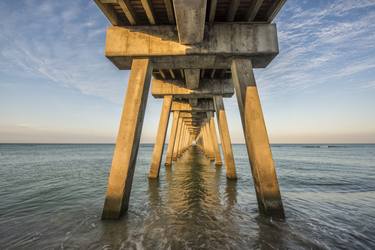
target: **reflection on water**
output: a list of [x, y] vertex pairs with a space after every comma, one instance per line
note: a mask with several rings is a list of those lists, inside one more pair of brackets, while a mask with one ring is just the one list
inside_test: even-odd
[[118, 221], [101, 221], [100, 217], [113, 149], [113, 145], [0, 145], [0, 245], [2, 249], [13, 248], [39, 249], [48, 248], [99, 249], [234, 249], [300, 249], [335, 248], [368, 249], [375, 248], [374, 232], [375, 228], [375, 145], [332, 145], [333, 147], [314, 145], [276, 145], [273, 149], [287, 218], [286, 222], [273, 221], [258, 215], [257, 206], [245, 145], [234, 145], [234, 149], [239, 179], [235, 181], [225, 179], [225, 167], [216, 167], [194, 148], [185, 153], [181, 159], [171, 167], [162, 167], [159, 180], [149, 180], [147, 176], [153, 145], [144, 145], [140, 147], [128, 214]]

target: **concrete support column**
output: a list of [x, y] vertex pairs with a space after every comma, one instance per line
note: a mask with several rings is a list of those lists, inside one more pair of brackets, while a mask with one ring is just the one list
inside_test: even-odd
[[206, 153], [208, 152], [207, 149], [207, 144], [205, 136], [204, 127], [202, 124], [201, 129], [201, 135], [202, 149], [204, 153], [207, 157], [208, 154]]
[[177, 132], [175, 144], [173, 148], [173, 151], [172, 160], [175, 161], [177, 160], [178, 148], [178, 144], [179, 146], [180, 141], [182, 126], [182, 121], [183, 121], [181, 117], [180, 117], [178, 121], [177, 130]]
[[182, 118], [181, 128], [179, 136], [178, 143], [176, 149], [176, 159], [177, 161], [177, 157], [178, 159], [180, 155], [180, 146], [182, 142], [184, 129], [184, 123]]
[[224, 107], [223, 100], [222, 96], [215, 96], [214, 99], [214, 103], [216, 112], [216, 116], [220, 135], [224, 158], [226, 171], [226, 175], [228, 179], [235, 179], [237, 178], [236, 173], [235, 162], [234, 160], [232, 148], [230, 136], [228, 127], [226, 115]]
[[273, 160], [262, 110], [255, 80], [251, 61], [247, 59], [233, 59], [231, 67], [233, 82], [237, 97], [241, 118], [248, 152], [257, 196], [260, 213], [276, 218], [284, 219], [284, 212], [276, 173]]
[[163, 104], [160, 118], [159, 125], [157, 133], [156, 140], [154, 147], [150, 169], [149, 178], [158, 178], [159, 174], [161, 161], [164, 148], [165, 139], [168, 126], [169, 119], [171, 106], [172, 102], [172, 97], [173, 96], [169, 95], [168, 96], [164, 96]]
[[215, 159], [214, 151], [213, 147], [213, 143], [211, 133], [209, 126], [209, 121], [207, 121], [204, 126], [205, 134], [206, 134], [207, 144], [208, 154], [208, 158], [212, 161], [216, 160]]
[[183, 145], [185, 137], [186, 127], [185, 123], [182, 124], [182, 129], [181, 133], [178, 147], [177, 155], [178, 159], [180, 157], [182, 153]]
[[112, 162], [111, 170], [109, 175], [108, 186], [102, 215], [102, 219], [117, 219], [128, 209], [129, 199], [131, 191], [133, 175], [138, 151], [145, 110], [151, 77], [152, 65], [149, 59], [133, 59], [129, 81], [121, 119]]
[[185, 131], [184, 136], [182, 150], [182, 154], [184, 152], [186, 147], [187, 141], [188, 137], [187, 139], [188, 132], [186, 126], [185, 127]]
[[178, 158], [181, 157], [182, 152], [183, 148], [183, 146], [185, 138], [185, 131], [186, 133], [185, 129], [185, 125], [184, 123], [182, 130], [183, 128], [181, 135], [180, 143], [178, 153]]
[[174, 111], [173, 114], [173, 119], [171, 132], [167, 150], [165, 166], [171, 166], [172, 162], [172, 158], [173, 150], [175, 144], [177, 131], [177, 127], [179, 118], [179, 111]]
[[184, 147], [183, 148], [183, 152], [185, 152], [187, 148], [189, 139], [189, 132], [187, 128], [185, 134]]
[[215, 125], [213, 113], [214, 112], [210, 112], [209, 125], [211, 137], [213, 144], [214, 153], [215, 157], [215, 164], [216, 166], [220, 166], [222, 165], [222, 161], [219, 147], [217, 137]]

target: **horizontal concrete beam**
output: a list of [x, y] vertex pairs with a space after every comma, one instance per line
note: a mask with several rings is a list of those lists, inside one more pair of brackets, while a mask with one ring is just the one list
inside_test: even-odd
[[231, 97], [234, 93], [234, 89], [230, 79], [203, 79], [201, 80], [199, 88], [195, 89], [190, 89], [186, 87], [182, 81], [174, 80], [164, 80], [152, 79], [152, 95], [156, 98], [162, 98], [166, 95], [172, 95], [178, 98], [211, 98], [215, 95], [220, 95], [224, 97]]
[[173, 101], [171, 110], [174, 111], [187, 111], [202, 112], [215, 111], [214, 105], [212, 100], [198, 100], [198, 102], [196, 106], [191, 105], [189, 102], [177, 101]]
[[254, 66], [260, 68], [267, 66], [270, 61], [278, 54], [278, 43], [276, 26], [272, 24], [236, 23], [237, 24], [217, 24], [206, 27], [207, 35], [201, 43], [193, 45], [184, 45], [179, 43], [177, 31], [175, 26], [166, 25], [160, 26], [133, 26], [119, 27], [115, 26], [107, 28], [106, 45], [105, 55], [120, 69], [130, 69], [131, 61], [134, 58], [150, 57], [154, 64], [154, 68], [229, 68], [231, 63], [231, 57], [244, 57], [252, 60]]
[[[193, 113], [195, 114], [188, 112], [180, 112], [180, 117], [183, 118], [193, 118], [202, 119], [207, 118], [207, 114], [205, 113]], [[189, 121], [191, 121], [190, 119]]]

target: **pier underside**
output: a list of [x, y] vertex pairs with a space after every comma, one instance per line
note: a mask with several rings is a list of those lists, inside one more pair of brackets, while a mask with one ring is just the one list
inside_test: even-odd
[[[102, 219], [116, 219], [127, 211], [145, 110], [149, 89], [153, 97], [164, 99], [158, 127], [149, 174], [149, 179], [158, 179], [162, 160], [164, 144], [168, 141], [165, 163], [165, 167], [171, 167], [187, 152], [200, 152], [218, 167], [224, 165], [227, 178], [235, 180], [237, 176], [226, 113], [223, 98], [231, 97], [235, 94], [237, 99], [260, 213], [275, 218], [284, 219], [284, 212], [280, 192], [264, 119], [253, 71], [254, 68], [265, 68], [279, 52], [276, 25], [271, 23], [285, 1], [281, 0], [236, 0], [230, 1], [208, 0], [166, 0], [162, 1], [152, 0], [129, 1], [125, 0], [94, 0], [98, 6], [107, 17], [113, 26], [107, 29], [105, 52], [106, 57], [120, 70], [131, 70], [108, 185]], [[168, 123], [172, 121], [170, 139], [166, 138]], [[221, 142], [222, 154], [219, 146]]]

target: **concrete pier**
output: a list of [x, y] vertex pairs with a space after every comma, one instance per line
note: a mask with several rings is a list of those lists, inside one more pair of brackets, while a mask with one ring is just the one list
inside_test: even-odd
[[149, 178], [158, 178], [159, 174], [160, 166], [163, 152], [165, 140], [165, 136], [166, 136], [169, 119], [171, 106], [172, 102], [172, 96], [164, 96], [164, 98], [162, 110], [160, 118], [159, 125], [157, 133], [156, 140], [154, 147], [151, 165], [150, 169]]
[[[195, 149], [199, 150], [218, 166], [225, 165], [227, 179], [236, 179], [237, 175], [223, 98], [229, 98], [236, 94], [259, 207], [259, 212], [264, 215], [280, 219], [285, 217], [276, 173], [255, 80], [252, 68], [265, 68], [277, 55], [279, 50], [276, 25], [272, 22], [286, 0], [260, 1], [172, 0], [162, 1], [136, 0], [132, 1], [114, 0], [93, 0], [112, 24], [106, 31], [105, 56], [120, 70], [131, 70], [130, 77], [112, 163], [102, 219], [118, 219], [128, 208], [132, 182], [148, 93], [152, 75], [151, 93], [154, 98], [163, 98], [163, 105], [156, 137], [149, 173], [151, 179], [158, 179], [169, 121], [170, 113], [174, 114], [164, 165], [169, 167], [194, 145]], [[218, 127], [224, 160], [222, 160], [216, 126]]]
[[218, 143], [217, 136], [214, 119], [213, 114], [211, 111], [209, 114], [209, 126], [211, 134], [212, 143], [214, 151], [215, 159], [215, 164], [216, 166], [220, 166], [222, 165], [222, 161], [219, 147]]
[[228, 126], [227, 124], [227, 120], [225, 111], [223, 101], [221, 96], [215, 96], [214, 99], [216, 114], [219, 131], [223, 152], [225, 162], [226, 174], [227, 178], [232, 179], [236, 179], [236, 172], [234, 159], [233, 154]]
[[177, 128], [179, 117], [179, 111], [174, 111], [173, 114], [173, 119], [172, 128], [168, 145], [166, 157], [165, 164], [167, 166], [171, 166], [172, 162], [172, 156], [175, 143], [177, 135]]
[[275, 169], [264, 120], [252, 66], [251, 61], [247, 59], [234, 59], [231, 67], [233, 79], [233, 83], [235, 87], [245, 138], [246, 144], [255, 185], [259, 208], [262, 213], [280, 218], [284, 218], [284, 212]]
[[175, 161], [177, 160], [178, 150], [179, 145], [181, 136], [182, 124], [183, 120], [182, 117], [179, 117], [179, 119], [177, 127], [177, 132], [176, 139], [173, 149], [172, 160]]
[[216, 160], [215, 159], [214, 148], [214, 141], [213, 143], [212, 138], [211, 131], [209, 125], [209, 120], [208, 118], [204, 125], [204, 131], [205, 139], [207, 143], [206, 144], [208, 158], [212, 161]]
[[132, 63], [132, 68], [128, 83], [127, 92], [125, 100], [118, 134], [108, 182], [108, 187], [102, 215], [102, 219], [116, 219], [120, 217], [122, 213], [128, 209], [130, 193], [131, 192], [132, 182], [136, 160], [140, 139], [148, 93], [151, 79], [152, 65], [149, 59], [134, 59]]

